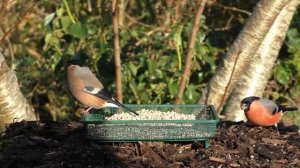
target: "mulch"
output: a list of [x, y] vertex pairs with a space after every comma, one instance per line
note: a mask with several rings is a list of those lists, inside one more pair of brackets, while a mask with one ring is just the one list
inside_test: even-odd
[[160, 142], [113, 143], [101, 143], [97, 141], [87, 139], [83, 125], [79, 123], [47, 122], [43, 123], [29, 122], [24, 122], [14, 123], [8, 126], [5, 133], [0, 137], [0, 167], [5, 168], [11, 167], [50, 168], [64, 167], [69, 168], [96, 167], [94, 168], [109, 167], [160, 167], [164, 168], [171, 167], [209, 167], [213, 168], [234, 167], [269, 167], [273, 168], [286, 167], [300, 167], [300, 134], [297, 126], [280, 126], [280, 136], [273, 127], [253, 127], [243, 122], [229, 122], [223, 121], [218, 124], [216, 136], [209, 141], [210, 145], [208, 148], [204, 148], [202, 142], [182, 142], [178, 143]]

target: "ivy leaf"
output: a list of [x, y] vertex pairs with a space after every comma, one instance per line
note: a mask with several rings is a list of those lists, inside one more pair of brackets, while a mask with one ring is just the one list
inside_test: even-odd
[[282, 66], [278, 66], [275, 71], [275, 76], [278, 82], [284, 85], [288, 85], [290, 81], [290, 73]]
[[69, 27], [72, 23], [72, 21], [71, 21], [69, 16], [62, 16], [60, 19], [61, 25], [63, 29], [68, 29]]
[[82, 24], [79, 22], [76, 23], [70, 26], [69, 31], [70, 34], [75, 37], [83, 39], [87, 37], [88, 33], [87, 27], [83, 24]]
[[171, 98], [174, 98], [176, 96], [178, 88], [177, 85], [177, 83], [172, 81], [171, 79], [170, 82], [168, 84], [168, 88]]
[[137, 74], [137, 69], [135, 65], [131, 62], [129, 62], [129, 65], [128, 65], [131, 72], [134, 76]]

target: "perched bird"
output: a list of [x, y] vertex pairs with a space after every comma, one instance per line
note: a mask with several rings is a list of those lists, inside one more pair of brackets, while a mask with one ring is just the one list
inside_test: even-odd
[[284, 112], [290, 111], [294, 111], [298, 109], [295, 107], [288, 107], [281, 105], [277, 104], [273, 101], [272, 100], [262, 99], [259, 97], [254, 96], [250, 96], [243, 99], [240, 106], [241, 108], [245, 113], [247, 119], [252, 123], [258, 126], [270, 126], [274, 125], [276, 128], [278, 134], [279, 134], [278, 127], [277, 129], [277, 124], [282, 117]]
[[119, 102], [118, 100], [111, 96], [111, 94], [106, 90], [102, 84], [97, 78], [91, 71], [88, 67], [84, 66], [84, 65], [81, 61], [77, 60], [69, 60], [66, 65], [67, 67], [67, 83], [70, 91], [73, 96], [80, 102], [85, 105], [90, 107], [83, 111], [84, 113], [88, 113], [90, 109], [94, 108], [98, 109], [106, 107], [121, 107], [135, 114], [135, 115], [139, 115], [136, 112], [130, 109]]

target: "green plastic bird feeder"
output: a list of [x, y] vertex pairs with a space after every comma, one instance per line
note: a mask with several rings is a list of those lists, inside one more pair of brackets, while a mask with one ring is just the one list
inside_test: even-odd
[[193, 105], [125, 105], [136, 112], [143, 109], [160, 111], [161, 113], [173, 111], [183, 114], [192, 114], [196, 116], [196, 118], [192, 120], [142, 120], [107, 120], [105, 118], [120, 112], [126, 112], [126, 110], [118, 108], [107, 108], [99, 110], [95, 110], [84, 117], [84, 121], [87, 131], [88, 138], [105, 142], [125, 142], [148, 141], [203, 141], [206, 148], [209, 144], [208, 142], [209, 138], [214, 136], [216, 131], [216, 127], [218, 120], [214, 107], [209, 105], [191, 104]]

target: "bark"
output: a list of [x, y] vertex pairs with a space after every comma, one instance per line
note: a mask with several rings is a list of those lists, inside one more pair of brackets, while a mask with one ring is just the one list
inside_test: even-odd
[[20, 121], [25, 120], [29, 121], [36, 120], [37, 118], [35, 113], [34, 110], [31, 105], [29, 105], [27, 101], [21, 92], [19, 87], [17, 78], [14, 70], [8, 67], [8, 66], [5, 61], [4, 57], [0, 50], [0, 106], [0, 132], [4, 131], [6, 125], [11, 123]]
[[223, 112], [226, 116], [226, 119], [235, 121], [246, 120], [244, 113], [240, 108], [240, 101], [244, 98], [248, 96], [261, 96], [264, 90], [272, 71], [279, 53], [281, 47], [284, 40], [291, 21], [294, 14], [299, 4], [299, 0], [294, 0], [285, 7], [283, 9], [278, 16], [275, 21], [256, 53], [253, 60], [252, 60], [244, 74], [242, 75], [233, 91], [228, 100]]
[[126, 8], [125, 0], [120, 0], [118, 6], [118, 20], [119, 26], [122, 30], [122, 27], [124, 27], [125, 11], [125, 6]]
[[[248, 67], [247, 66], [257, 51], [263, 40], [280, 12], [291, 0], [283, 0], [279, 1], [275, 0], [261, 0], [257, 5], [254, 10], [251, 16], [235, 41], [220, 64], [216, 73], [209, 83], [209, 84], [205, 91], [205, 95], [201, 101], [200, 99], [200, 103], [211, 104], [215, 106], [219, 114], [223, 107], [224, 103], [232, 91], [234, 86], [235, 88], [236, 82]], [[234, 72], [232, 73], [235, 61], [238, 57], [237, 63]], [[228, 88], [225, 94], [226, 86]], [[232, 74], [232, 80], [229, 81], [231, 77]]]

